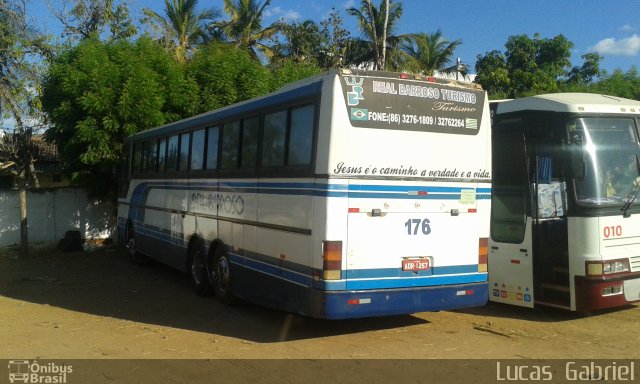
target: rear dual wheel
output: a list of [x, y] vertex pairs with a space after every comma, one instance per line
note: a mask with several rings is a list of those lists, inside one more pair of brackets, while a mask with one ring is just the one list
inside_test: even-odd
[[226, 304], [231, 304], [234, 298], [230, 290], [231, 284], [231, 273], [228, 254], [224, 251], [221, 246], [218, 246], [214, 254], [215, 266], [213, 284], [214, 291], [217, 299]]
[[192, 287], [197, 294], [201, 296], [210, 296], [213, 292], [213, 281], [210, 266], [209, 259], [207, 256], [204, 244], [200, 239], [193, 244], [190, 250], [190, 275]]

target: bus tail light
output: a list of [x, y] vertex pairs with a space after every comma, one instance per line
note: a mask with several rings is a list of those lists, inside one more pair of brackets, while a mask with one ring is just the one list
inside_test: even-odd
[[620, 273], [629, 272], [630, 270], [629, 259], [615, 259], [617, 260], [601, 261], [587, 261], [585, 267], [587, 276], [599, 276]]
[[323, 280], [338, 280], [341, 278], [342, 258], [342, 241], [322, 241], [323, 249]]
[[479, 238], [479, 243], [478, 266], [478, 272], [487, 272], [488, 268], [487, 269], [488, 257], [488, 238]]

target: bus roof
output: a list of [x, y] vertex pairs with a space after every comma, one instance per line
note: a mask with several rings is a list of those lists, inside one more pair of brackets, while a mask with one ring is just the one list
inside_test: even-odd
[[540, 110], [556, 112], [585, 113], [631, 113], [640, 115], [640, 101], [605, 95], [585, 93], [556, 93], [554, 94], [547, 94], [511, 100], [498, 103], [497, 110], [497, 114], [501, 114], [520, 111], [531, 110]]

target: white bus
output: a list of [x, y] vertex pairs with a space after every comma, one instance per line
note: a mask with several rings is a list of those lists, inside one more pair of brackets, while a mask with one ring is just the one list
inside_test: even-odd
[[624, 306], [640, 300], [640, 201], [637, 196], [640, 189], [640, 154], [638, 130], [640, 119], [640, 102], [616, 97], [592, 94], [549, 94], [498, 103], [493, 126], [493, 175], [491, 233], [489, 261], [490, 300], [528, 307], [544, 305], [582, 311]]
[[226, 303], [234, 297], [308, 316], [332, 319], [400, 314], [484, 305], [488, 299], [486, 267], [490, 209], [490, 121], [486, 94], [476, 86], [414, 75], [353, 70], [338, 70], [297, 82], [274, 93], [136, 134], [126, 140], [121, 165], [121, 184], [118, 211], [119, 237], [136, 263], [145, 255], [189, 273], [198, 294], [213, 294]]

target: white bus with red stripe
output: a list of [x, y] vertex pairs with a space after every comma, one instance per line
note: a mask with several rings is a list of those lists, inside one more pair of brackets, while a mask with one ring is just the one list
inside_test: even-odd
[[399, 314], [485, 305], [488, 296], [486, 268], [491, 186], [490, 121], [486, 93], [474, 85], [404, 74], [351, 70], [339, 70], [302, 80], [275, 93], [136, 134], [126, 141], [118, 213], [119, 235], [136, 263], [145, 255], [189, 273], [195, 290], [202, 295], [212, 293], [225, 302], [237, 296], [260, 304], [310, 316], [334, 319]]
[[625, 306], [640, 301], [640, 151], [639, 143], [640, 102], [617, 97], [592, 94], [567, 93], [543, 95], [498, 103], [493, 123], [493, 183], [491, 233], [489, 261], [490, 300], [528, 307], [543, 305], [583, 311]]

